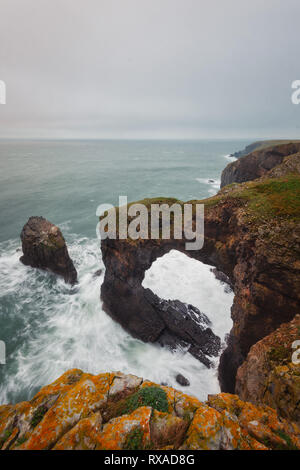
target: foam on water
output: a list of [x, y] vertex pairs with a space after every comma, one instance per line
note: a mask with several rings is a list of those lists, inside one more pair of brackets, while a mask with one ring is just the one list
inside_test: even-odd
[[237, 158], [230, 154], [226, 155], [225, 154], [224, 158], [229, 161], [232, 162], [237, 160]]
[[202, 184], [208, 185], [210, 186], [208, 190], [209, 195], [211, 196], [215, 195], [219, 191], [221, 182], [219, 179], [200, 178], [196, 178], [197, 181]]
[[[156, 345], [146, 344], [131, 337], [102, 310], [99, 294], [104, 275], [104, 268], [99, 247], [99, 241], [79, 238], [69, 233], [67, 224], [62, 227], [68, 242], [69, 250], [79, 274], [79, 284], [71, 289], [62, 280], [48, 273], [26, 267], [19, 262], [19, 244], [17, 240], [0, 244], [0, 294], [1, 298], [0, 327], [0, 339], [6, 340], [7, 352], [7, 364], [0, 366], [0, 403], [14, 402], [31, 398], [40, 387], [53, 381], [68, 369], [76, 367], [92, 373], [117, 370], [138, 375], [158, 382], [163, 382], [194, 395], [204, 400], [208, 393], [218, 393], [217, 368], [209, 370], [189, 354], [180, 351], [173, 353]], [[231, 329], [230, 311], [233, 295], [224, 293], [224, 288], [207, 267], [177, 251], [173, 251], [156, 261], [146, 274], [144, 284], [161, 297], [176, 299], [193, 304], [209, 316], [212, 321], [214, 332], [223, 337]], [[174, 379], [179, 372], [190, 380], [191, 386], [182, 388]], [[93, 276], [99, 268], [103, 270], [100, 277]]]

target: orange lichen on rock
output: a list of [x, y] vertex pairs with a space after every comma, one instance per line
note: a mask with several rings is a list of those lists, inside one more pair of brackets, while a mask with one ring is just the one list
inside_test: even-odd
[[30, 402], [24, 402], [14, 405], [4, 405], [0, 407], [0, 448], [4, 450], [40, 450], [44, 449], [63, 450], [92, 450], [179, 449], [185, 450], [242, 449], [248, 450], [285, 449], [300, 449], [300, 431], [298, 425], [278, 417], [276, 411], [266, 405], [258, 406], [243, 401], [236, 395], [224, 394], [210, 395], [206, 404], [170, 387], [161, 386], [132, 375], [125, 375], [120, 372], [93, 375], [74, 369], [67, 372], [54, 382], [40, 390]]
[[221, 412], [226, 411], [236, 416], [239, 424], [248, 435], [269, 448], [276, 449], [287, 449], [300, 448], [300, 429], [296, 423], [291, 423], [278, 417], [277, 412], [273, 409], [265, 405], [260, 406], [256, 406], [251, 403], [240, 400], [238, 395], [224, 394], [210, 395], [207, 402], [210, 406]]
[[113, 374], [102, 374], [95, 376], [88, 374], [82, 374], [79, 381], [76, 381], [71, 388], [64, 393], [57, 401], [45, 414], [41, 421], [36, 427], [29, 438], [20, 448], [29, 450], [42, 449], [48, 449], [54, 445], [63, 434], [71, 429], [79, 420], [88, 416], [91, 412], [95, 411], [101, 407], [107, 399], [107, 395], [114, 376]]
[[68, 432], [64, 435], [54, 447], [54, 450], [94, 450], [97, 444], [97, 435], [101, 433], [102, 419], [100, 412], [95, 412], [91, 417], [85, 418], [81, 420]]
[[121, 450], [125, 447], [129, 449], [135, 446], [130, 444], [130, 439], [137, 439], [133, 431], [137, 431], [137, 435], [139, 438], [140, 448], [147, 448], [150, 444], [150, 421], [152, 410], [150, 407], [140, 407], [129, 415], [125, 415], [113, 419], [103, 427], [103, 431], [99, 437], [96, 447], [97, 450]]
[[250, 350], [246, 359], [243, 364], [239, 367], [236, 378], [236, 392], [244, 401], [250, 401], [255, 404], [264, 403], [276, 409], [283, 418], [300, 423], [300, 364], [292, 362], [293, 350], [292, 344], [300, 338], [300, 315], [298, 314], [288, 323], [284, 323], [272, 333], [255, 344]]

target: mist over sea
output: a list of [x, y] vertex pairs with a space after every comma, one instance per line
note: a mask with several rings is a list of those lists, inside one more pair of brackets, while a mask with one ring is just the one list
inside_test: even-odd
[[[118, 195], [126, 195], [129, 202], [149, 197], [166, 196], [186, 200], [206, 198], [218, 192], [221, 172], [230, 159], [227, 155], [244, 147], [250, 141], [0, 141], [0, 340], [6, 341], [7, 365], [0, 365], [0, 404], [28, 399], [42, 386], [52, 381], [68, 369], [76, 367], [92, 373], [114, 370], [133, 373], [158, 382], [163, 382], [203, 399], [210, 393], [218, 393], [217, 369], [208, 369], [190, 355], [180, 351], [174, 353], [155, 345], [143, 343], [133, 338], [102, 311], [99, 295], [104, 273], [99, 242], [96, 238], [97, 206], [103, 203], [118, 204]], [[231, 328], [230, 309], [234, 297], [212, 274], [208, 267], [174, 250], [155, 262], [145, 276], [143, 284], [165, 299], [176, 299], [193, 304], [211, 318], [213, 331], [223, 339]], [[53, 275], [23, 266], [19, 261], [21, 245], [19, 235], [23, 226], [31, 215], [43, 216], [61, 228], [79, 275], [79, 286], [71, 287]], [[179, 372], [190, 380], [191, 386], [182, 388], [174, 379]], [[100, 277], [92, 276], [100, 267], [103, 271]]]

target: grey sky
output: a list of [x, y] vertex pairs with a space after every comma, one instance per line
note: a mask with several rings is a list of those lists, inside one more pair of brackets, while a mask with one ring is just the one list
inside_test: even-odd
[[300, 0], [14, 0], [0, 0], [0, 78], [7, 84], [7, 105], [0, 105], [0, 137], [75, 138], [131, 138], [300, 137], [300, 107], [291, 103], [291, 82], [300, 78], [299, 46], [300, 42]]

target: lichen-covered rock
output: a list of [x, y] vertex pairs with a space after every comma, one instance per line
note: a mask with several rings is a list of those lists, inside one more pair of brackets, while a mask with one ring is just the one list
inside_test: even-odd
[[5, 450], [105, 450], [180, 449], [184, 450], [251, 449], [300, 449], [300, 430], [297, 424], [278, 417], [276, 411], [266, 405], [258, 406], [242, 401], [237, 395], [223, 394], [209, 396], [207, 404], [169, 387], [161, 386], [132, 375], [127, 376], [119, 372], [105, 373], [97, 375], [87, 374], [75, 368], [67, 372], [50, 385], [42, 388], [30, 402], [23, 402], [16, 405], [4, 405], [0, 407], [0, 449]]
[[68, 432], [62, 436], [62, 437], [53, 448], [55, 450], [94, 450], [97, 444], [97, 437], [101, 432], [102, 418], [100, 412], [94, 412], [90, 417], [82, 419]]
[[282, 325], [275, 331], [258, 342], [251, 348], [245, 361], [238, 370], [236, 380], [236, 392], [243, 400], [250, 401], [256, 404], [264, 403], [276, 409], [284, 417], [292, 421], [300, 423], [300, 364], [293, 364], [292, 361], [293, 350], [292, 346], [295, 341], [300, 339], [300, 315], [296, 315], [294, 319], [290, 322]]
[[[237, 421], [243, 432], [242, 433], [246, 438], [247, 442], [250, 444], [249, 437], [271, 449], [282, 449], [291, 450], [300, 448], [300, 427], [295, 423], [278, 418], [277, 412], [273, 409], [265, 405], [260, 406], [256, 406], [251, 403], [242, 401], [237, 395], [226, 394], [221, 394], [208, 396], [207, 404], [221, 413], [231, 414], [229, 415], [236, 417]], [[251, 441], [251, 448], [253, 445], [253, 441]]]
[[74, 285], [77, 281], [77, 273], [72, 260], [71, 261], [64, 238], [59, 228], [42, 217], [30, 217], [28, 221], [24, 226], [21, 233], [23, 255], [20, 259], [23, 264], [33, 267], [48, 270], [63, 277], [66, 282]]

